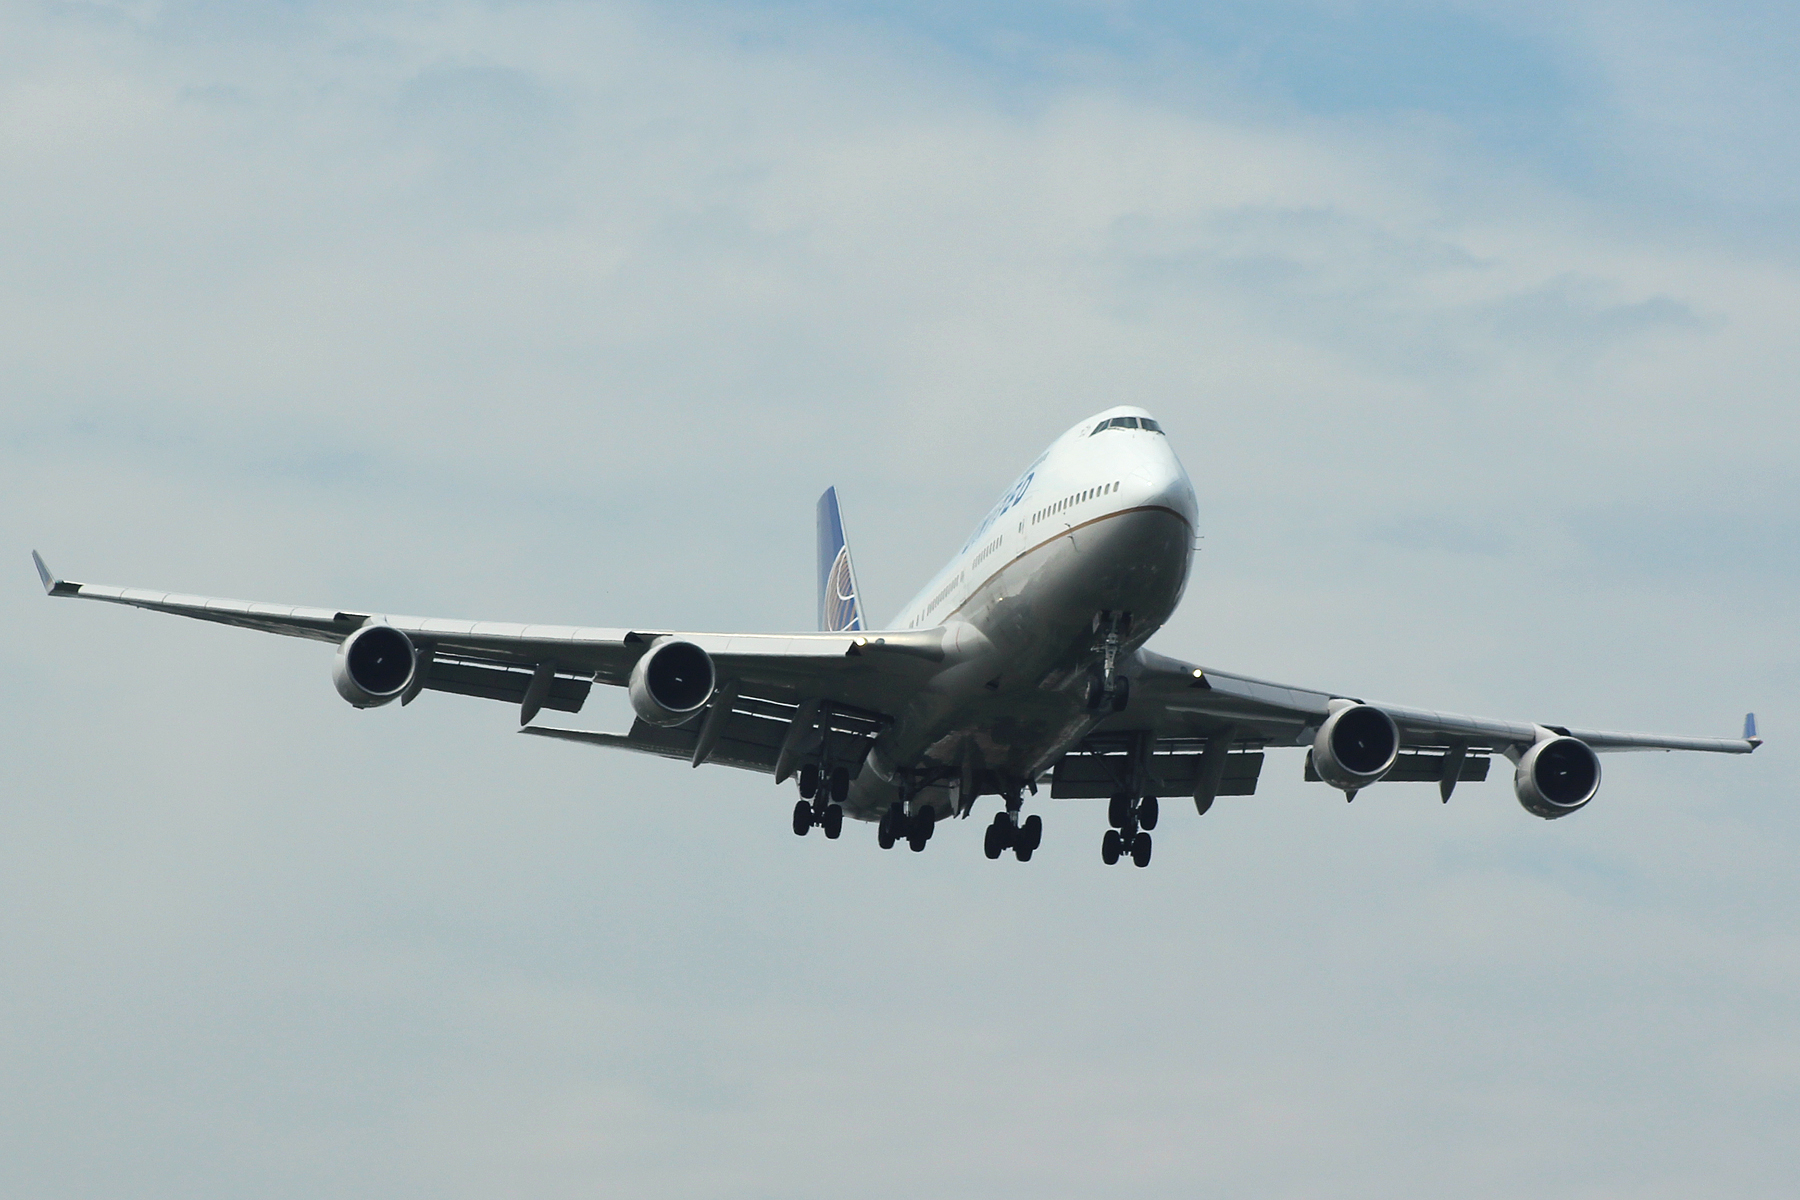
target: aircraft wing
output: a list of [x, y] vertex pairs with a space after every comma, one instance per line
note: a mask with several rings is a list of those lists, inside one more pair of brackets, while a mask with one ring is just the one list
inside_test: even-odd
[[[1494, 753], [1517, 759], [1539, 742], [1557, 735], [1577, 738], [1594, 751], [1679, 750], [1743, 754], [1760, 746], [1753, 715], [1746, 717], [1742, 738], [1711, 738], [1575, 729], [1544, 723], [1497, 720], [1364, 700], [1350, 695], [1272, 683], [1140, 651], [1136, 658], [1128, 709], [1104, 722], [1054, 768], [1052, 795], [1066, 798], [1101, 797], [1129, 788], [1133, 780], [1167, 794], [1191, 793], [1203, 813], [1218, 795], [1254, 795], [1267, 746], [1309, 746], [1333, 710], [1369, 702], [1392, 719], [1400, 740], [1391, 766], [1378, 778], [1390, 782], [1436, 782], [1445, 801], [1458, 782], [1485, 780]], [[1319, 779], [1309, 750], [1305, 778]]]
[[[1203, 667], [1148, 652], [1140, 652], [1141, 673], [1134, 681], [1130, 711], [1106, 723], [1105, 730], [1139, 728], [1172, 737], [1204, 738], [1229, 731], [1236, 740], [1278, 745], [1307, 744], [1329, 713], [1333, 701], [1366, 702], [1350, 694], [1287, 686]], [[1596, 751], [1677, 750], [1743, 754], [1761, 745], [1750, 720], [1741, 738], [1711, 738], [1577, 729], [1548, 723], [1496, 720], [1368, 700], [1392, 718], [1399, 730], [1402, 748], [1443, 749], [1459, 745], [1472, 752], [1493, 753], [1531, 746], [1548, 732], [1578, 738]]]
[[371, 622], [398, 628], [412, 640], [422, 660], [417, 685], [401, 701], [407, 704], [424, 688], [520, 704], [523, 725], [543, 709], [579, 712], [593, 683], [625, 686], [637, 661], [658, 639], [672, 634], [709, 652], [715, 665], [722, 711], [711, 729], [664, 730], [639, 721], [626, 736], [533, 728], [531, 732], [593, 741], [695, 761], [716, 760], [779, 775], [803, 742], [787, 736], [790, 727], [803, 723], [808, 740], [839, 734], [869, 742], [921, 677], [943, 658], [940, 629], [868, 635], [858, 633], [736, 634], [524, 624], [401, 616], [361, 611], [272, 604], [123, 587], [83, 584], [56, 578], [34, 552], [34, 559], [48, 595], [113, 603], [288, 636], [337, 643]]

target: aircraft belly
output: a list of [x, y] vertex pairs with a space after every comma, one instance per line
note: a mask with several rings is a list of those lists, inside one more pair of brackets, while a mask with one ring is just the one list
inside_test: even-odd
[[[1025, 779], [1043, 772], [1100, 720], [1084, 706], [1087, 675], [1095, 660], [1093, 618], [1100, 611], [1130, 611], [1132, 621], [1125, 649], [1136, 648], [1169, 617], [1185, 588], [1191, 551], [1191, 528], [1184, 518], [1166, 509], [1151, 507], [1108, 516], [1048, 539], [986, 581], [956, 615], [976, 626], [993, 646], [988, 654], [950, 666], [913, 698], [876, 745], [847, 802], [845, 815], [876, 821], [900, 797], [900, 780], [921, 767], [943, 785], [955, 785], [968, 772], [979, 771], [990, 792], [999, 778]], [[953, 791], [920, 799], [950, 806]]]

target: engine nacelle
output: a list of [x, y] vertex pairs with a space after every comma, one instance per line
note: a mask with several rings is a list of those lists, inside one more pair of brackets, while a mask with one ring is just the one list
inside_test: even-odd
[[342, 642], [333, 669], [333, 681], [339, 693], [351, 704], [360, 708], [379, 706], [399, 698], [413, 682], [418, 661], [412, 641], [401, 631], [391, 626], [378, 624], [361, 627]]
[[1393, 720], [1383, 710], [1369, 705], [1357, 704], [1340, 707], [1327, 718], [1316, 735], [1312, 750], [1313, 766], [1320, 778], [1335, 787], [1353, 792], [1380, 780], [1395, 764], [1400, 742], [1399, 731]]
[[1545, 819], [1555, 819], [1573, 812], [1587, 804], [1597, 792], [1602, 777], [1598, 755], [1585, 743], [1570, 736], [1556, 736], [1537, 742], [1519, 758], [1515, 773], [1515, 792], [1521, 804], [1528, 812]]
[[710, 654], [696, 644], [665, 637], [657, 641], [635, 664], [629, 682], [629, 699], [638, 716], [647, 723], [664, 727], [679, 725], [703, 709], [714, 694], [717, 676]]

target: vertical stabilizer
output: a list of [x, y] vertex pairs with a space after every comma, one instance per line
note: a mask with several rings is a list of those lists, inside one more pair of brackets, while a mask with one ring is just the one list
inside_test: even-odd
[[817, 510], [818, 552], [818, 588], [819, 630], [828, 632], [864, 630], [857, 586], [834, 487], [827, 489], [819, 499]]

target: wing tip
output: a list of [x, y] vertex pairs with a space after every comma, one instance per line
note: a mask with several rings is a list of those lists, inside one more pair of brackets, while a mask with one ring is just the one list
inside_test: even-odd
[[46, 594], [53, 596], [79, 595], [81, 584], [68, 582], [58, 577], [50, 570], [39, 552], [32, 550], [32, 558]]
[[1764, 743], [1758, 733], [1756, 718], [1754, 712], [1746, 713], [1744, 721], [1743, 740], [1747, 742], [1753, 750]]

